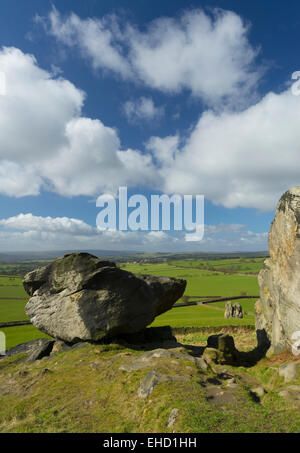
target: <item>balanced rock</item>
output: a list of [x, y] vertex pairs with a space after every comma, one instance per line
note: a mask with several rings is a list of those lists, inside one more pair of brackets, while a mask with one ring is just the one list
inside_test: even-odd
[[127, 271], [119, 269], [113, 262], [105, 261], [87, 253], [73, 253], [56, 260], [47, 266], [35, 270], [29, 273], [24, 277], [23, 284], [24, 288], [31, 297], [26, 305], [25, 311], [34, 326], [43, 332], [57, 339], [68, 342], [87, 341], [96, 341], [121, 334], [138, 332], [153, 321], [155, 317], [170, 309], [183, 294], [186, 286], [186, 281], [169, 277], [158, 277], [147, 275], [135, 275]]
[[268, 342], [274, 354], [286, 349], [290, 349], [292, 336], [300, 330], [300, 206], [300, 187], [294, 187], [286, 192], [281, 198], [278, 203], [275, 216], [269, 234], [269, 248], [270, 258], [265, 261], [264, 267], [260, 272], [258, 278], [260, 289], [260, 299], [256, 304], [256, 328], [259, 345]]

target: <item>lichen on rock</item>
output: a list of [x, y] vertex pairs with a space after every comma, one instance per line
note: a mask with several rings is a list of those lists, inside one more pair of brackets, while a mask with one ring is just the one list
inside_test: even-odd
[[113, 336], [138, 332], [148, 325], [152, 323], [155, 317], [172, 308], [175, 302], [183, 295], [186, 285], [185, 280], [168, 277], [159, 277], [148, 275], [135, 275], [119, 268], [112, 262], [100, 259], [87, 253], [73, 253], [58, 259], [46, 266], [29, 273], [24, 277], [23, 284], [26, 291], [31, 296], [25, 308], [26, 313], [35, 327], [54, 338], [68, 342], [87, 341], [97, 341]]
[[260, 299], [256, 306], [256, 327], [259, 344], [269, 342], [274, 353], [278, 353], [291, 347], [291, 338], [293, 333], [300, 330], [300, 187], [294, 187], [286, 192], [281, 198], [278, 203], [275, 216], [269, 234], [269, 248], [270, 258], [265, 261], [264, 267], [260, 272], [258, 278], [260, 290]]

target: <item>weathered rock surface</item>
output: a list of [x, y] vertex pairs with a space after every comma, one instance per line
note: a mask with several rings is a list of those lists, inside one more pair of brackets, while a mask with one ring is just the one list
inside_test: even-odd
[[33, 340], [29, 342], [22, 343], [7, 350], [5, 355], [3, 358], [7, 357], [11, 357], [20, 354], [27, 354], [27, 360], [30, 361], [38, 360], [45, 356], [49, 355], [51, 351], [55, 341], [44, 338], [40, 338], [42, 339]]
[[207, 342], [207, 346], [202, 357], [208, 362], [220, 363], [237, 364], [239, 360], [239, 351], [236, 349], [233, 337], [227, 334], [216, 334], [208, 337]]
[[260, 299], [256, 304], [256, 324], [258, 343], [270, 342], [273, 352], [278, 353], [291, 347], [291, 340], [293, 333], [300, 330], [300, 214], [300, 187], [294, 187], [285, 193], [281, 198], [277, 206], [276, 213], [269, 234], [269, 246], [270, 258], [265, 261], [264, 267], [260, 272], [258, 278], [260, 289]]
[[233, 318], [243, 318], [243, 314], [242, 305], [241, 307], [240, 303], [235, 303], [233, 307]]
[[88, 341], [95, 341], [122, 334], [138, 332], [153, 321], [155, 317], [170, 309], [176, 301], [183, 295], [186, 285], [186, 281], [169, 277], [158, 277], [147, 275], [135, 275], [119, 268], [112, 262], [101, 260], [94, 256], [86, 253], [75, 253], [59, 258], [49, 265], [38, 269], [26, 275], [23, 281], [24, 288], [31, 297], [25, 308], [26, 313], [35, 327], [53, 337], [67, 342]]
[[225, 305], [224, 317], [225, 319], [229, 319], [233, 317], [233, 309], [232, 302], [230, 301], [228, 301]]
[[243, 318], [243, 313], [242, 306], [239, 304], [241, 303], [235, 303], [232, 307], [232, 302], [230, 301], [228, 301], [225, 306], [224, 317], [225, 319], [236, 318]]
[[155, 386], [160, 382], [159, 375], [156, 371], [150, 371], [145, 377], [140, 386], [138, 390], [138, 396], [141, 398], [147, 398], [152, 392]]
[[170, 416], [169, 417], [166, 425], [168, 429], [169, 428], [172, 427], [176, 421], [176, 420], [178, 416], [179, 410], [176, 408], [174, 408], [171, 412]]
[[138, 396], [141, 398], [146, 398], [150, 396], [155, 387], [159, 384], [167, 382], [184, 382], [188, 381], [188, 377], [184, 375], [173, 375], [165, 374], [152, 370], [147, 373], [145, 377], [142, 381], [139, 387], [138, 392]]
[[298, 385], [291, 385], [284, 389], [280, 392], [278, 394], [285, 399], [299, 404], [300, 398], [300, 386]]
[[51, 353], [53, 346], [54, 342], [53, 340], [41, 339], [41, 344], [36, 346], [29, 354], [26, 360], [26, 362], [33, 362], [37, 360], [41, 360], [43, 357], [47, 357]]
[[160, 348], [153, 350], [148, 351], [142, 354], [137, 357], [135, 357], [119, 367], [119, 369], [128, 372], [136, 371], [144, 368], [152, 366], [158, 361], [154, 359], [171, 359], [182, 360], [186, 361], [191, 362], [197, 366], [195, 367], [205, 371], [209, 368], [206, 362], [202, 357], [194, 357], [186, 353], [182, 347], [177, 348], [167, 349]]
[[296, 362], [292, 362], [284, 365], [279, 368], [279, 376], [284, 377], [285, 384], [286, 383], [287, 383], [295, 379], [296, 379], [299, 374], [300, 368], [300, 364]]

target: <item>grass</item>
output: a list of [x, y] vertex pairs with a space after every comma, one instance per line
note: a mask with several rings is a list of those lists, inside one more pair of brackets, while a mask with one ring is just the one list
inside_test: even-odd
[[[186, 433], [276, 433], [299, 432], [300, 420], [300, 410], [291, 402], [286, 402], [277, 395], [283, 384], [281, 378], [275, 378], [277, 364], [272, 364], [274, 369], [270, 369], [270, 364], [265, 360], [250, 369], [238, 368], [226, 366], [226, 370], [234, 375], [239, 383], [239, 389], [234, 392], [234, 399], [228, 404], [217, 406], [208, 398], [203, 381], [216, 376], [213, 371], [201, 372], [190, 362], [179, 360], [157, 359], [152, 367], [159, 373], [175, 377], [181, 376], [182, 380], [163, 382], [155, 387], [150, 397], [144, 400], [137, 397], [137, 391], [149, 368], [138, 370], [128, 373], [119, 369], [120, 365], [124, 361], [138, 356], [142, 352], [117, 345], [90, 345], [85, 348], [59, 354], [51, 359], [25, 364], [22, 355], [0, 361], [0, 432], [5, 433], [71, 433], [75, 432], [120, 433], [167, 433], [171, 432]], [[251, 398], [250, 389], [253, 383], [257, 385], [261, 382], [265, 383], [267, 391], [260, 405]], [[167, 428], [167, 421], [173, 408], [178, 408], [179, 414], [173, 427]], [[195, 336], [193, 341], [200, 343], [199, 339]]]
[[0, 323], [2, 322], [15, 321], [19, 321], [28, 319], [28, 318], [24, 311], [24, 308], [27, 302], [24, 300], [4, 300], [0, 299]]
[[173, 309], [157, 317], [154, 321], [151, 326], [156, 327], [167, 325], [174, 327], [220, 326], [227, 325], [237, 326], [246, 325], [255, 325], [255, 319], [253, 315], [247, 315], [242, 319], [224, 319], [224, 312], [221, 310], [217, 310], [207, 305], [196, 305], [198, 306], [193, 306], [173, 308]]
[[[232, 300], [232, 304], [234, 305], [234, 303], [238, 302], [242, 306], [243, 312], [250, 313], [251, 313], [254, 315], [255, 310], [254, 306], [256, 302], [256, 299], [252, 299], [254, 298], [250, 299], [246, 299]], [[212, 307], [216, 307], [220, 308], [224, 310], [226, 302], [222, 301], [223, 302], [216, 302], [208, 305], [206, 306]]]
[[47, 337], [47, 336], [33, 326], [31, 325], [24, 325], [26, 326], [9, 327], [5, 328], [1, 328], [1, 332], [5, 333], [6, 339], [6, 348], [8, 349], [21, 343], [33, 340], [40, 338]]
[[28, 295], [25, 291], [22, 284], [22, 280], [21, 277], [7, 276], [0, 276], [0, 298], [23, 298], [28, 299]]
[[[293, 360], [300, 360], [290, 354], [262, 360], [250, 368], [226, 366], [226, 371], [234, 375], [239, 386], [231, 403], [224, 406], [216, 406], [208, 396], [204, 382], [206, 378], [216, 378], [217, 370], [199, 371], [190, 361], [159, 359], [153, 369], [160, 373], [175, 377], [181, 376], [183, 380], [162, 382], [155, 387], [150, 398], [143, 400], [137, 397], [137, 391], [149, 368], [128, 373], [119, 369], [121, 362], [140, 355], [142, 351], [118, 345], [88, 345], [82, 349], [61, 353], [53, 358], [25, 364], [23, 355], [0, 360], [0, 433], [63, 432], [132, 433], [138, 432], [153, 433], [177, 432], [182, 433], [278, 433], [299, 432], [300, 422], [300, 412], [294, 401], [283, 400], [278, 394], [284, 387], [283, 379], [278, 374], [278, 366]], [[126, 264], [124, 269], [137, 273], [148, 273], [154, 275], [167, 275], [188, 280], [186, 294], [195, 300], [209, 296], [237, 296], [246, 292], [249, 296], [258, 294], [257, 278], [249, 275], [239, 275], [258, 271], [264, 260], [251, 258], [213, 261], [195, 260], [180, 260], [159, 264]], [[238, 349], [245, 351], [254, 350], [256, 343], [254, 308], [255, 299], [243, 299], [238, 301], [248, 314], [242, 319], [224, 319], [224, 302], [175, 308], [156, 318], [152, 326], [169, 325], [178, 329], [177, 338], [189, 351], [189, 346], [205, 346], [208, 336], [222, 331], [233, 335]], [[0, 277], [0, 315], [0, 320], [9, 321], [25, 319], [24, 308], [26, 300], [16, 300], [17, 297], [28, 297], [23, 289], [20, 277]], [[0, 329], [5, 333], [8, 348], [27, 341], [47, 336], [30, 325]], [[253, 386], [263, 385], [266, 391], [260, 403], [255, 402], [251, 396], [250, 390]], [[179, 416], [172, 428], [167, 428], [166, 424], [173, 408], [179, 409]], [[236, 268], [236, 274], [223, 273], [232, 268]], [[300, 377], [290, 384], [300, 385]], [[194, 327], [194, 331], [188, 329], [184, 332], [179, 328]]]
[[252, 273], [258, 273], [262, 266], [265, 258], [235, 258], [237, 259], [203, 260], [195, 260], [191, 259], [181, 260], [172, 260], [170, 264], [173, 266], [188, 267], [193, 267], [201, 269], [215, 270], [216, 271], [223, 272], [245, 273], [245, 274]]
[[126, 264], [125, 270], [135, 273], [141, 273], [162, 276], [168, 276], [178, 278], [182, 278], [187, 280], [187, 285], [185, 295], [197, 297], [216, 296], [222, 297], [239, 296], [243, 292], [247, 293], [247, 295], [258, 295], [259, 293], [257, 278], [252, 276], [223, 274], [205, 270], [201, 270], [185, 267], [187, 268], [178, 268], [165, 264]]

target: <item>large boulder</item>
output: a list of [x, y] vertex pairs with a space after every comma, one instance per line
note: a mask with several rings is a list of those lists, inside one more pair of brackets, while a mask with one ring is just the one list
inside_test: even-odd
[[294, 187], [286, 192], [281, 198], [277, 206], [275, 217], [272, 223], [269, 235], [269, 248], [270, 258], [265, 261], [264, 267], [260, 272], [258, 278], [260, 289], [260, 299], [256, 304], [256, 330], [259, 344], [270, 342], [272, 352], [278, 353], [285, 349], [290, 349], [294, 332], [300, 331], [300, 212], [300, 187]]
[[23, 284], [26, 291], [31, 297], [26, 305], [25, 310], [33, 325], [43, 332], [53, 337], [67, 342], [88, 341], [98, 341], [105, 338], [123, 334], [138, 332], [153, 321], [155, 317], [169, 310], [177, 300], [183, 295], [186, 285], [186, 281], [169, 277], [158, 277], [147, 275], [136, 275], [118, 268], [114, 263], [102, 260], [92, 255], [85, 253], [73, 253], [58, 259], [49, 265], [30, 272], [24, 277]]

